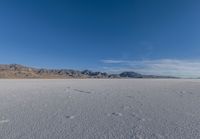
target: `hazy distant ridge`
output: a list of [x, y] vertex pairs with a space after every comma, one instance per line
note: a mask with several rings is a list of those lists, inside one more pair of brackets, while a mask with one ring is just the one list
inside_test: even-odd
[[6, 65], [0, 64], [0, 78], [22, 78], [45, 78], [49, 79], [54, 78], [59, 78], [63, 79], [72, 78], [174, 78], [176, 77], [164, 76], [148, 75], [144, 75], [134, 72], [123, 72], [119, 74], [109, 74], [105, 72], [95, 72], [88, 70], [80, 71], [76, 70], [62, 69], [41, 69], [23, 66], [24, 65], [14, 64], [10, 64]]

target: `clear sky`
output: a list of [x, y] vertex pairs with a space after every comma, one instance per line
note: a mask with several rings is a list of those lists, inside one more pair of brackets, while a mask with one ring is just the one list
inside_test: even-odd
[[186, 76], [200, 76], [200, 0], [0, 0], [0, 63], [17, 63], [35, 67], [56, 68], [88, 69], [115, 72], [119, 72], [125, 70], [131, 70], [149, 74], [155, 73], [158, 74]]

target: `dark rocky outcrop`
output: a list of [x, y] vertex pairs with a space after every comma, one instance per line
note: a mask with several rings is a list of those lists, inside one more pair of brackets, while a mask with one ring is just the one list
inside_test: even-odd
[[118, 75], [122, 78], [143, 78], [143, 75], [140, 74], [135, 72], [122, 72], [122, 73]]

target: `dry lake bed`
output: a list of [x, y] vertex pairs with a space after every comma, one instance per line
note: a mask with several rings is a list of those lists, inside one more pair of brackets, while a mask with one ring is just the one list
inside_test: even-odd
[[200, 80], [166, 79], [89, 79], [75, 80], [71, 79], [67, 80], [3, 80], [0, 80], [0, 139], [200, 139]]

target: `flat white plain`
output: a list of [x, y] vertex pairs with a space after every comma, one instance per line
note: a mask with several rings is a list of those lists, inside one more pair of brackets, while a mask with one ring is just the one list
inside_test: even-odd
[[200, 80], [166, 79], [82, 79], [56, 80], [3, 80], [0, 80], [0, 138], [3, 139], [166, 139], [200, 139]]

